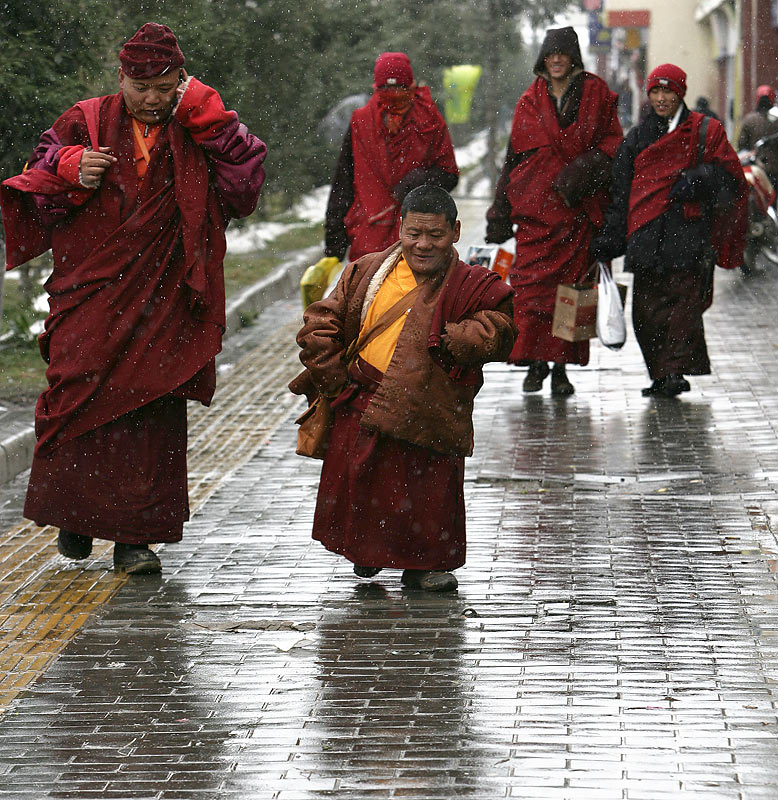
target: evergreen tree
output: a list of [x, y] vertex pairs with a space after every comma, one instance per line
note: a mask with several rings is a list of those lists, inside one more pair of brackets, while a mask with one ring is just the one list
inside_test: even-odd
[[335, 153], [317, 134], [317, 126], [330, 108], [347, 95], [370, 92], [375, 58], [385, 50], [407, 51], [418, 79], [430, 85], [434, 99], [443, 105], [442, 69], [456, 63], [477, 63], [486, 67], [473, 107], [473, 126], [490, 125], [496, 108], [508, 112], [531, 79], [532, 54], [524, 51], [518, 24], [525, 18], [539, 24], [564, 6], [559, 0], [369, 0], [309, 0], [297, 6], [285, 0], [138, 0], [53, 0], [33, 5], [21, 0], [0, 0], [0, 90], [4, 113], [0, 121], [0, 177], [18, 174], [40, 135], [72, 103], [87, 96], [117, 92], [117, 54], [123, 42], [146, 20], [168, 24], [179, 38], [190, 72], [219, 90], [228, 108], [235, 108], [249, 128], [268, 143], [268, 181], [262, 207], [288, 205], [301, 192], [330, 179]]

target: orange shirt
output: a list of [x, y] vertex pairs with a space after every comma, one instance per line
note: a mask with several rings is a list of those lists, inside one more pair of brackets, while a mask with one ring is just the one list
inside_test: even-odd
[[[360, 333], [370, 327], [387, 311], [404, 296], [416, 287], [417, 281], [405, 259], [401, 257], [399, 261], [383, 282], [375, 298], [370, 305]], [[407, 312], [401, 316], [388, 328], [363, 347], [359, 354], [363, 360], [382, 372], [385, 372], [390, 362], [407, 316]]]
[[150, 158], [150, 151], [154, 146], [158, 137], [161, 128], [161, 124], [153, 125], [144, 125], [134, 118], [132, 118], [134, 153], [139, 184], [145, 176]]

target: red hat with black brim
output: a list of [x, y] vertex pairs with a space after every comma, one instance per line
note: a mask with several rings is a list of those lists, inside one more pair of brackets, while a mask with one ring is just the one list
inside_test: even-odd
[[682, 69], [672, 64], [664, 64], [655, 68], [649, 75], [647, 80], [646, 91], [650, 94], [651, 90], [658, 87], [666, 88], [676, 93], [682, 99], [685, 95], [687, 90], [686, 81], [687, 75]]
[[769, 85], [759, 85], [756, 90], [756, 95], [757, 101], [763, 97], [768, 99], [771, 104], [775, 104], [776, 98], [776, 94], [773, 88]]

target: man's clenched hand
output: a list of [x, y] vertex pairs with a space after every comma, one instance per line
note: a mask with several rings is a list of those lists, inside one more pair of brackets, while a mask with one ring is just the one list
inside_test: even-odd
[[110, 147], [100, 147], [98, 151], [92, 150], [84, 150], [79, 165], [79, 178], [82, 185], [87, 188], [95, 188], [100, 185], [103, 173], [114, 163], [117, 161], [117, 158], [110, 154]]

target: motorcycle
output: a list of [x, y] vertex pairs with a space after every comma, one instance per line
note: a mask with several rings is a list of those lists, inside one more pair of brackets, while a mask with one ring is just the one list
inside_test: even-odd
[[774, 264], [778, 264], [778, 215], [775, 208], [776, 190], [758, 158], [759, 149], [775, 136], [757, 141], [754, 151], [740, 151], [739, 156], [746, 180], [749, 185], [748, 210], [748, 224], [742, 271], [746, 276], [752, 273], [760, 256]]

